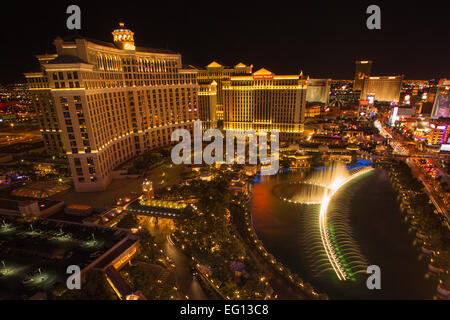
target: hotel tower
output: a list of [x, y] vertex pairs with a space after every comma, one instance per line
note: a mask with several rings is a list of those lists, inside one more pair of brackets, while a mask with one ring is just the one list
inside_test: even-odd
[[[209, 96], [209, 99], [204, 98], [202, 102], [202, 106], [204, 105], [213, 106], [214, 111], [209, 108], [205, 108], [212, 111], [206, 114], [211, 116], [215, 113], [215, 120], [224, 120], [224, 110], [223, 87], [223, 83], [232, 76], [251, 75], [252, 71], [253, 65], [248, 66], [240, 62], [232, 68], [226, 67], [214, 61], [201, 70], [198, 71], [198, 80], [200, 87], [200, 91], [203, 91], [203, 95]], [[204, 122], [210, 119], [203, 117], [200, 119]], [[215, 96], [214, 101], [210, 96]], [[215, 106], [211, 104], [215, 102]]]
[[361, 91], [363, 88], [364, 81], [365, 77], [367, 77], [371, 75], [373, 61], [365, 60], [363, 61], [355, 61], [355, 71], [353, 87], [353, 91]]
[[224, 120], [224, 129], [231, 130], [254, 130], [258, 132], [265, 131], [276, 131], [280, 132], [280, 138], [286, 140], [292, 140], [302, 132], [305, 112], [307, 88], [307, 84], [309, 79], [302, 74], [298, 75], [277, 75], [263, 68], [250, 75], [236, 76], [232, 76], [223, 82]]
[[55, 40], [56, 54], [36, 56], [40, 63], [40, 71], [25, 74], [31, 91], [35, 94], [36, 107], [40, 116], [41, 127], [46, 141], [55, 142], [54, 152], [65, 150], [71, 168], [75, 190], [83, 192], [104, 190], [111, 181], [118, 166], [133, 157], [151, 149], [171, 144], [170, 137], [173, 130], [177, 128], [193, 129], [193, 122], [198, 119], [198, 95], [197, 70], [183, 68], [180, 54], [165, 50], [139, 47], [135, 45], [133, 32], [120, 23], [119, 28], [113, 31], [113, 44], [78, 36]]

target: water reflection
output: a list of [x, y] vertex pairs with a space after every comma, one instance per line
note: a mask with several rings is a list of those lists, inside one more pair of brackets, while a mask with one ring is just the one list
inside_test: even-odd
[[[280, 200], [276, 190], [277, 186], [302, 182], [308, 176], [308, 172], [287, 173], [271, 177], [263, 177], [261, 182], [254, 184], [251, 210], [254, 227], [267, 249], [290, 269], [298, 274], [320, 291], [328, 294], [332, 298], [369, 299], [373, 298], [394, 299], [431, 299], [435, 291], [436, 283], [425, 279], [426, 264], [418, 260], [418, 253], [412, 244], [414, 237], [410, 234], [396, 203], [395, 194], [391, 188], [386, 176], [386, 171], [377, 170], [371, 174], [358, 179], [342, 188], [336, 195], [330, 206], [330, 216], [332, 228], [341, 225], [351, 226], [351, 230], [340, 231], [342, 237], [351, 237], [352, 244], [358, 246], [353, 256], [354, 261], [361, 264], [359, 268], [351, 267], [354, 272], [353, 281], [340, 282], [331, 270], [315, 229], [318, 224], [318, 215], [319, 205], [294, 204]], [[382, 271], [382, 291], [367, 290], [365, 283], [367, 276], [362, 270], [361, 265], [376, 264], [380, 266]], [[333, 216], [333, 212], [342, 212]]]

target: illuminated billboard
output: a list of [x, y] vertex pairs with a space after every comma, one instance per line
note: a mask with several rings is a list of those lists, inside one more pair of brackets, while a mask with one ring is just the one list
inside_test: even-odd
[[450, 152], [450, 144], [442, 144], [440, 150], [441, 151]]
[[404, 100], [404, 102], [402, 103], [406, 104], [410, 104], [411, 100], [411, 96], [408, 94], [409, 95], [405, 95]]
[[443, 117], [445, 118], [450, 117], [450, 81], [441, 81], [441, 85], [438, 87], [433, 108], [431, 117], [434, 119], [439, 119], [437, 118]]
[[398, 120], [398, 116], [397, 116], [399, 107], [394, 107], [391, 117], [390, 121], [390, 125], [392, 126], [394, 125], [396, 120]]

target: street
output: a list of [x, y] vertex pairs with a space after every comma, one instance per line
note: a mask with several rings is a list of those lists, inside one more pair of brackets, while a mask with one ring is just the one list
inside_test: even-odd
[[205, 291], [195, 276], [192, 274], [190, 266], [190, 260], [181, 249], [176, 247], [170, 237], [172, 230], [169, 223], [165, 224], [163, 219], [159, 219], [159, 224], [150, 223], [146, 226], [150, 233], [155, 237], [158, 249], [162, 249], [167, 256], [171, 259], [175, 266], [175, 272], [177, 287], [182, 297], [194, 300], [217, 299], [221, 299], [216, 295]]
[[[414, 176], [421, 181], [424, 186], [425, 191], [436, 208], [438, 212], [446, 218], [448, 223], [450, 223], [450, 217], [448, 211], [448, 209], [437, 195], [434, 189], [427, 180], [416, 163], [416, 158], [412, 157], [410, 158], [406, 158], [406, 162], [411, 169]], [[392, 139], [390, 144], [393, 149], [393, 154], [409, 154], [407, 147], [404, 146], [404, 141], [403, 137], [395, 133], [390, 130], [385, 129], [379, 122], [377, 126], [380, 130], [380, 134], [384, 136]], [[437, 167], [444, 179], [445, 176], [445, 181], [448, 181], [448, 177], [442, 171], [440, 167]]]

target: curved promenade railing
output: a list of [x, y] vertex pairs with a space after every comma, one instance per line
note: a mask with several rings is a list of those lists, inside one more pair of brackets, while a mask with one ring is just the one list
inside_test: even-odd
[[244, 209], [244, 213], [243, 217], [245, 225], [244, 231], [246, 234], [241, 235], [251, 240], [247, 245], [251, 245], [260, 256], [271, 268], [271, 269], [286, 281], [294, 290], [298, 290], [306, 299], [328, 299], [327, 294], [318, 293], [308, 282], [304, 282], [298, 275], [292, 272], [267, 251], [262, 242], [258, 237], [254, 228], [253, 225], [250, 212], [246, 206], [240, 205]]

